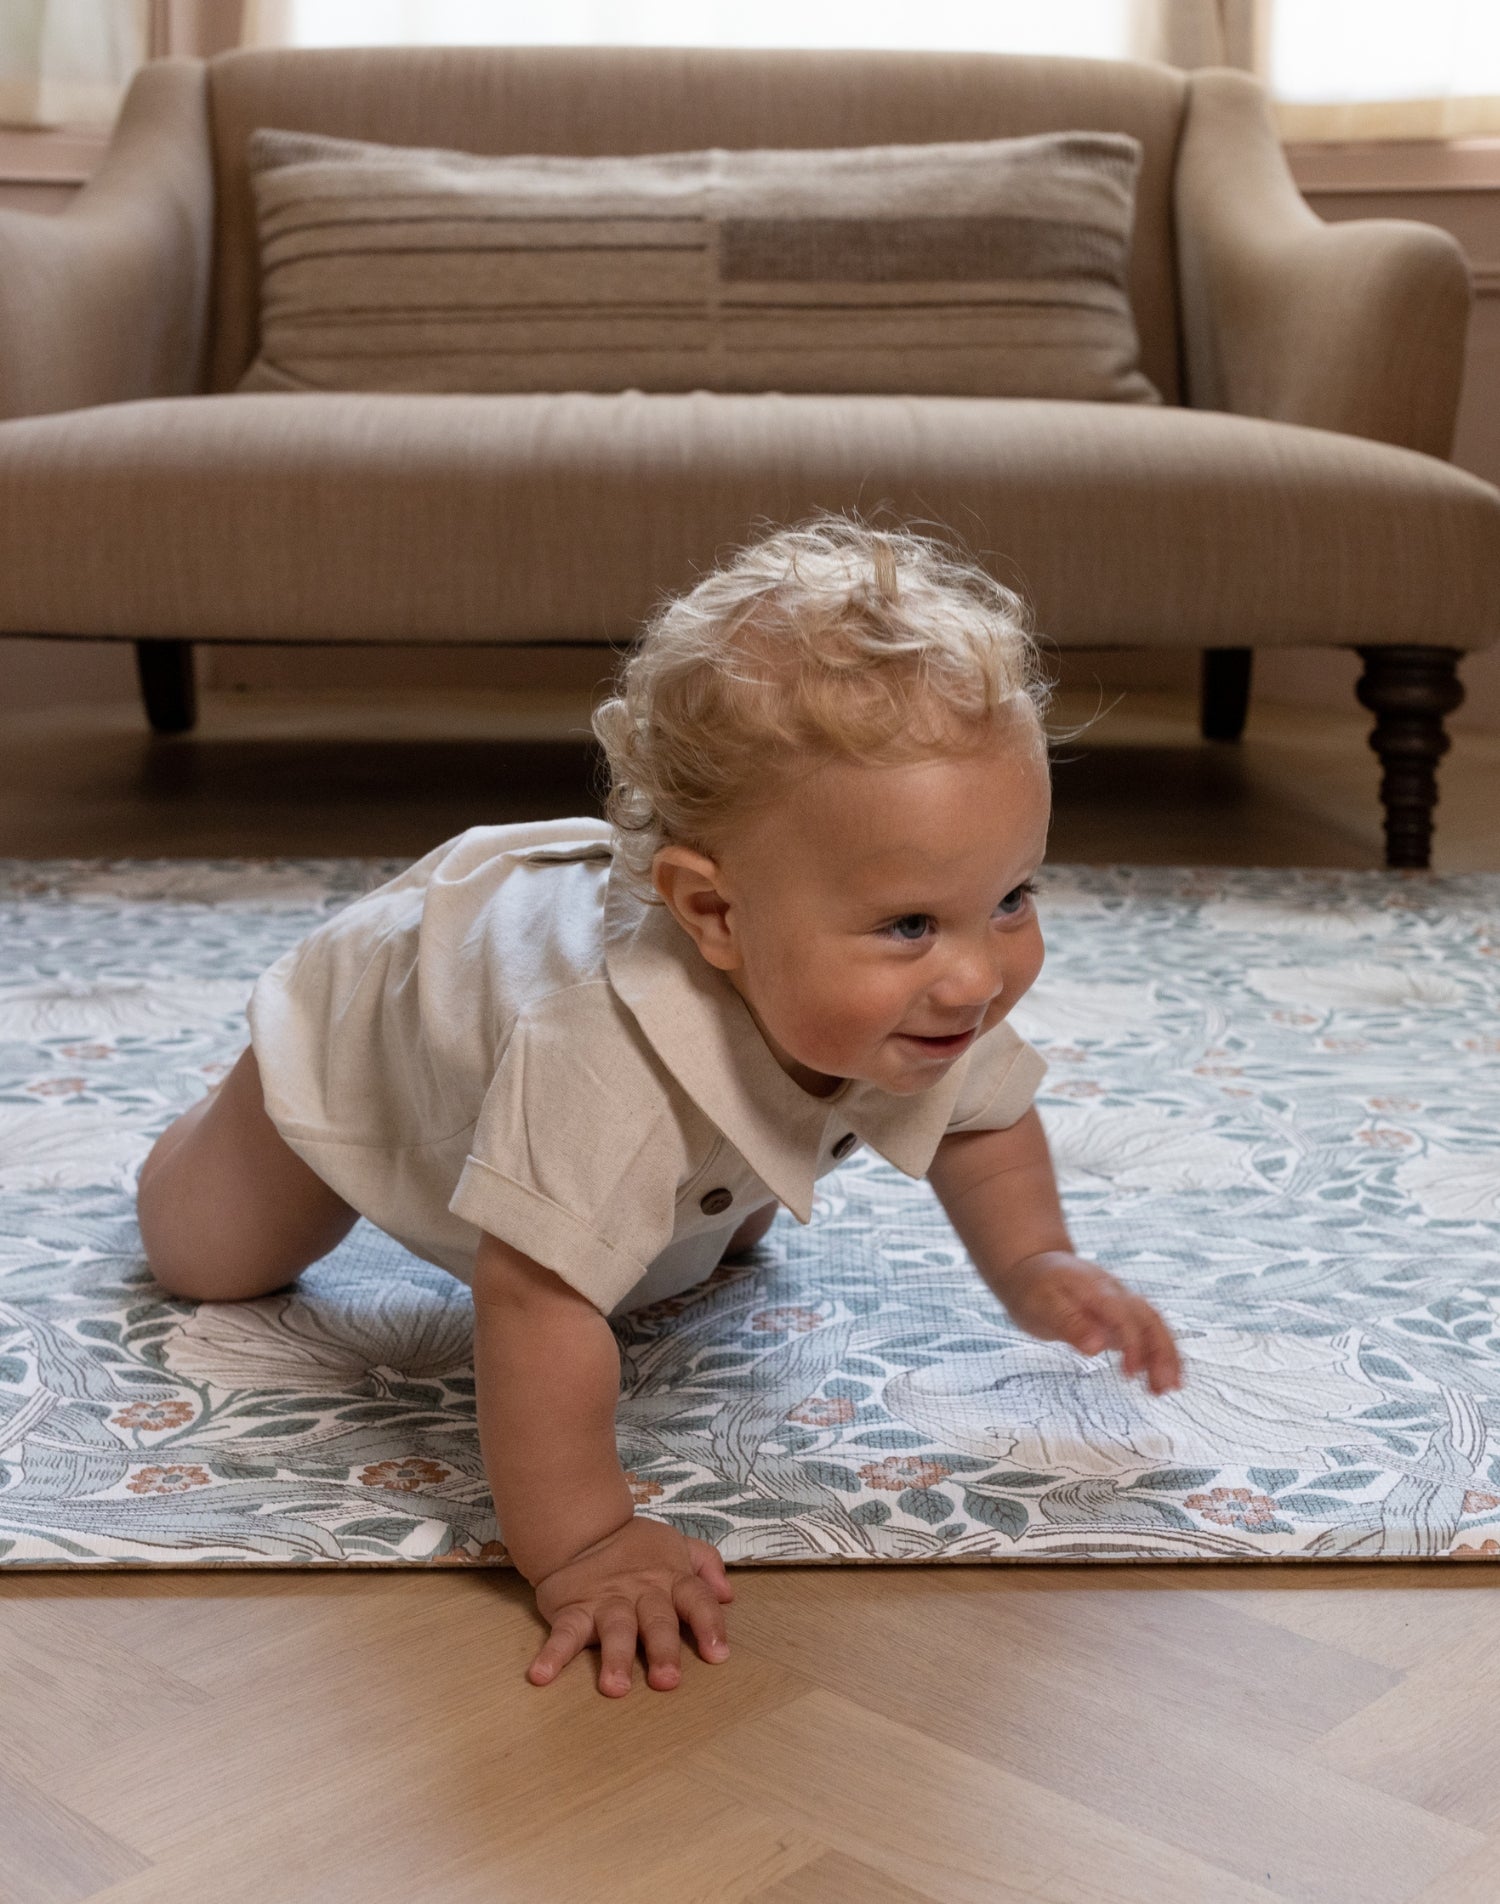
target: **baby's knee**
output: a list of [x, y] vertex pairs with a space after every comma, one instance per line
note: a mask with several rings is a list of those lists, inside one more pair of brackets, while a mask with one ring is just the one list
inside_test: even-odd
[[210, 1100], [204, 1098], [159, 1136], [139, 1171], [136, 1194], [137, 1221], [146, 1262], [156, 1282], [172, 1297], [194, 1301], [232, 1301], [256, 1297], [292, 1281], [298, 1271], [264, 1259], [253, 1228], [201, 1153], [202, 1144], [195, 1134]]
[[169, 1296], [197, 1300], [198, 1292], [194, 1287], [193, 1262], [181, 1249], [168, 1198], [164, 1196], [157, 1151], [153, 1150], [142, 1167], [137, 1185], [136, 1211], [143, 1252], [153, 1278]]
[[159, 1138], [143, 1164], [137, 1181], [136, 1210], [143, 1251], [153, 1278], [169, 1296], [190, 1300], [203, 1299], [202, 1253], [194, 1248], [170, 1165], [173, 1147], [163, 1141], [172, 1134], [170, 1129]]

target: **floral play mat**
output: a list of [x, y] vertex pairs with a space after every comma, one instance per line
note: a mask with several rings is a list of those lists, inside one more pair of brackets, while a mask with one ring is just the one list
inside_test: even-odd
[[[735, 1563], [1500, 1556], [1500, 877], [1056, 867], [1042, 879], [1048, 967], [1015, 1018], [1052, 1066], [1041, 1099], [1078, 1244], [1130, 1280], [1168, 1313], [1186, 1352], [1185, 1388], [1155, 1401], [1110, 1366], [1018, 1335], [972, 1271], [929, 1190], [864, 1153], [823, 1181], [809, 1228], [783, 1214], [755, 1255], [694, 1292], [621, 1322], [620, 1448], [640, 1510], [714, 1542]], [[223, 1074], [246, 1041], [243, 1005], [256, 974], [321, 919], [400, 869], [402, 861], [0, 861], [0, 1566], [503, 1563], [478, 1452], [468, 1290], [363, 1222], [290, 1290], [247, 1304], [166, 1300], [146, 1270], [134, 1217], [134, 1178], [155, 1134]]]

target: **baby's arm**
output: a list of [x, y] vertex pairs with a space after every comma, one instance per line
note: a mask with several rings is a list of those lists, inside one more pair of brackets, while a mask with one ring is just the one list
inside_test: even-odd
[[651, 1520], [639, 1519], [616, 1452], [615, 1411], [619, 1387], [619, 1354], [609, 1322], [596, 1307], [550, 1270], [486, 1233], [476, 1255], [474, 1280], [476, 1388], [481, 1451], [509, 1556], [531, 1584], [552, 1632], [527, 1671], [532, 1683], [547, 1684], [581, 1649], [597, 1641], [601, 1650], [599, 1690], [614, 1697], [629, 1692], [638, 1636], [646, 1651], [649, 1685], [667, 1690], [680, 1678], [680, 1620], [689, 1623], [703, 1658], [717, 1662], [728, 1654], [720, 1603], [734, 1597], [716, 1548]]
[[1034, 1106], [1009, 1128], [951, 1133], [941, 1141], [928, 1177], [979, 1273], [1021, 1328], [1040, 1338], [1065, 1340], [1085, 1355], [1118, 1347], [1124, 1375], [1144, 1372], [1155, 1394], [1181, 1385], [1180, 1361], [1171, 1332], [1157, 1311], [1098, 1265], [1076, 1255], [1066, 1226], [1044, 1129]]

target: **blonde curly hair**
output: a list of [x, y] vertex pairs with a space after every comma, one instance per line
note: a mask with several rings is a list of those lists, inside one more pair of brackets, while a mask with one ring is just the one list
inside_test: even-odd
[[854, 515], [824, 512], [746, 544], [686, 593], [657, 607], [592, 723], [609, 769], [606, 811], [632, 881], [648, 896], [653, 856], [669, 840], [713, 854], [730, 819], [778, 797], [792, 781], [834, 757], [891, 765], [977, 744], [1023, 702], [1043, 717], [1052, 694], [1023, 599], [948, 544], [908, 529], [878, 529]]

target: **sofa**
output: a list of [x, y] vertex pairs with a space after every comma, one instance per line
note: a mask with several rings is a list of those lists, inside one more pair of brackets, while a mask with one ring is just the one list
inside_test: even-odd
[[[0, 210], [0, 635], [133, 641], [149, 720], [163, 734], [193, 725], [193, 646], [224, 642], [625, 646], [664, 591], [682, 588], [758, 525], [849, 506], [947, 526], [1032, 603], [1040, 632], [1059, 648], [1187, 647], [1204, 654], [1204, 732], [1231, 741], [1241, 730], [1254, 648], [1334, 645], [1357, 649], [1379, 762], [1389, 865], [1427, 865], [1445, 716], [1460, 703], [1459, 658], [1494, 641], [1500, 619], [1500, 492], [1449, 463], [1471, 295], [1464, 257], [1446, 233], [1404, 220], [1323, 224], [1295, 191], [1260, 87], [1244, 74], [1108, 61], [946, 54], [611, 48], [255, 50], [147, 65], [135, 78], [99, 171], [60, 215]], [[969, 396], [622, 390], [504, 394], [244, 393], [235, 388], [257, 350], [257, 241], [245, 145], [256, 127], [484, 153], [620, 153], [985, 140], [1083, 127], [1131, 134], [1142, 147], [1127, 284], [1145, 370], [1160, 404]]]

